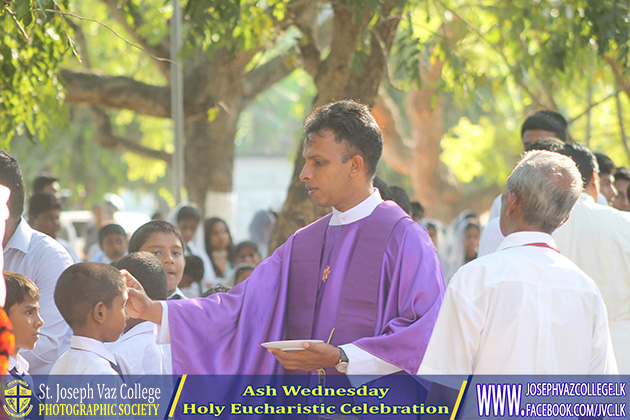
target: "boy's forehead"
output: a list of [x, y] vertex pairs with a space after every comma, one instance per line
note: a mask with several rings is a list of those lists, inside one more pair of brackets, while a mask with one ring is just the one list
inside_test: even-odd
[[24, 306], [34, 306], [39, 307], [39, 297], [36, 297], [32, 296], [29, 292], [22, 301], [17, 303], [17, 305]]
[[116, 232], [112, 232], [114, 233], [110, 233], [106, 235], [105, 235], [104, 239], [113, 238], [124, 238], [125, 240], [127, 239], [126, 235]]

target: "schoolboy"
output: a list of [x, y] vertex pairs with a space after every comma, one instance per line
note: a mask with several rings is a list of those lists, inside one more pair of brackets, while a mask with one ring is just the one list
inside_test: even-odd
[[[33, 350], [39, 338], [40, 328], [45, 324], [39, 313], [39, 291], [35, 283], [23, 275], [15, 272], [3, 271], [6, 287], [6, 300], [4, 308], [13, 327], [13, 333], [15, 340], [14, 351], [9, 357], [9, 371], [10, 377], [6, 378], [7, 382], [16, 379], [24, 380], [30, 385], [32, 390], [36, 388], [29, 373], [29, 362], [19, 354], [19, 350]], [[33, 409], [25, 418], [26, 420], [42, 418], [38, 415], [41, 402], [33, 392], [30, 398], [30, 403]]]
[[109, 265], [97, 263], [80, 263], [71, 266], [62, 273], [57, 283], [54, 294], [54, 301], [61, 315], [73, 331], [70, 349], [57, 360], [52, 369], [51, 374], [98, 375], [120, 375], [120, 369], [112, 353], [106, 349], [104, 343], [117, 341], [124, 329], [127, 317], [125, 310], [127, 299], [127, 290], [123, 276], [119, 270]]
[[185, 245], [180, 232], [175, 226], [170, 223], [163, 221], [150, 221], [140, 227], [134, 232], [129, 241], [129, 252], [147, 251], [158, 257], [166, 270], [168, 282], [168, 300], [175, 299], [186, 299], [186, 297], [181, 291], [178, 286], [182, 279], [185, 263], [184, 251]]
[[108, 224], [99, 229], [98, 234], [98, 241], [101, 252], [97, 253], [91, 261], [94, 262], [100, 262], [108, 264], [123, 257], [127, 253], [128, 245], [127, 235], [123, 227], [117, 224]]
[[39, 291], [35, 283], [23, 275], [18, 273], [3, 271], [6, 284], [6, 302], [4, 308], [13, 326], [13, 334], [15, 338], [15, 343], [14, 352], [9, 357], [9, 371], [13, 376], [22, 377], [28, 375], [29, 364], [27, 360], [18, 353], [21, 349], [28, 350], [34, 349], [39, 336], [39, 330], [45, 324], [39, 313]]
[[[165, 373], [165, 350], [163, 346], [156, 343], [154, 332], [154, 324], [140, 319], [130, 318], [127, 323], [124, 334], [114, 343], [109, 347], [121, 368], [124, 375], [157, 375]], [[114, 267], [126, 270], [141, 283], [147, 294], [156, 300], [165, 300], [167, 296], [167, 274], [160, 260], [150, 252], [134, 252], [112, 263]]]

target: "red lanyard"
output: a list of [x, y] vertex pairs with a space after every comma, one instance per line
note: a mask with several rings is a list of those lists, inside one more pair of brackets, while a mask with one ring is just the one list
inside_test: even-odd
[[557, 252], [560, 253], [560, 251], [546, 243], [541, 242], [539, 243], [530, 243], [522, 245], [524, 246], [534, 246], [538, 247], [547, 248]]

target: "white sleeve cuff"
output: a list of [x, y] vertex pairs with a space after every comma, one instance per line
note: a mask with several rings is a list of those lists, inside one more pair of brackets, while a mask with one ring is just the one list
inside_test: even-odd
[[155, 326], [156, 330], [155, 332], [156, 340], [156, 344], [170, 344], [170, 329], [168, 319], [168, 306], [166, 301], [159, 301], [162, 306], [162, 313], [161, 324]]
[[[347, 373], [349, 381], [353, 387], [357, 387], [363, 384], [378, 378], [384, 376], [400, 371], [400, 368], [373, 355], [365, 351], [353, 344], [346, 344], [340, 346], [344, 351], [349, 360]], [[353, 377], [356, 375], [362, 375], [358, 377]]]

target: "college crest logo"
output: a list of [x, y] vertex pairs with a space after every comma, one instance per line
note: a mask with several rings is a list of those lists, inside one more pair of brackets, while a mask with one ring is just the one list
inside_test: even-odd
[[17, 379], [7, 383], [4, 393], [4, 401], [5, 399], [4, 409], [9, 416], [19, 418], [28, 415], [32, 409], [31, 399], [33, 392], [30, 388], [29, 384], [21, 380]]

